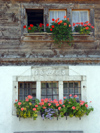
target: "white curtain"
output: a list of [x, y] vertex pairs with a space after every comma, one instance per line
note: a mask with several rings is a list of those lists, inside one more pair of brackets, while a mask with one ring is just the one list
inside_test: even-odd
[[50, 11], [49, 20], [51, 25], [52, 21], [53, 17], [55, 19], [60, 18], [58, 19], [63, 20], [65, 15], [66, 15], [66, 11], [58, 11], [54, 10], [56, 11]]

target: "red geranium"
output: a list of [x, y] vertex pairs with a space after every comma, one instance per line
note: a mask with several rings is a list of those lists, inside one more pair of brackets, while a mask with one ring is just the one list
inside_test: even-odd
[[55, 21], [54, 17], [52, 20], [53, 21]]
[[30, 24], [30, 27], [33, 27], [33, 24]]
[[29, 30], [31, 30], [30, 26], [28, 29]]
[[26, 28], [26, 25], [24, 25], [23, 28]]
[[58, 22], [58, 25], [60, 25], [60, 22]]
[[54, 28], [54, 25], [50, 26], [53, 28]]
[[52, 28], [49, 30], [52, 31]]
[[49, 25], [47, 22], [46, 26], [48, 27]]

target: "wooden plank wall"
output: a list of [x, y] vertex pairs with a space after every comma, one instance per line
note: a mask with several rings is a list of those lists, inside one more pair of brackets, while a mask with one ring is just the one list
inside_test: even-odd
[[[89, 7], [92, 11], [93, 9], [93, 14], [91, 13], [92, 17], [94, 15], [95, 20], [94, 21], [95, 30], [94, 31], [94, 36], [90, 36], [89, 38], [92, 38], [93, 42], [88, 41], [88, 42], [83, 41], [75, 42], [73, 46], [64, 45], [64, 46], [60, 48], [53, 43], [52, 41], [48, 42], [44, 41], [45, 42], [40, 41], [34, 42], [27, 41], [29, 42], [22, 41], [21, 26], [23, 19], [22, 21], [21, 10], [21, 4], [23, 3], [19, 2], [12, 3], [9, 1], [1, 1], [0, 4], [0, 65], [24, 65], [43, 64], [74, 64], [72, 65], [79, 64], [96, 64], [94, 65], [100, 64], [100, 4], [96, 3], [96, 1], [91, 0], [91, 2], [87, 1], [80, 3], [76, 1], [69, 4], [69, 2], [62, 1], [59, 4], [60, 7], [63, 7], [64, 4], [67, 4], [68, 7], [74, 8], [78, 8], [84, 6], [85, 8]], [[49, 0], [49, 2], [33, 2], [31, 3], [35, 5], [40, 4], [44, 6], [47, 6], [44, 4], [49, 4], [48, 8], [54, 6], [56, 6], [57, 2], [53, 3], [53, 2]], [[80, 39], [78, 37], [78, 40], [81, 40], [81, 39], [86, 40], [86, 38], [81, 37]], [[45, 36], [47, 40], [50, 37], [46, 36]], [[37, 39], [37, 40], [41, 38], [41, 37]], [[29, 1], [28, 3], [25, 4], [29, 4]], [[89, 40], [91, 40], [92, 39], [87, 39]], [[92, 18], [91, 21], [93, 21]]]

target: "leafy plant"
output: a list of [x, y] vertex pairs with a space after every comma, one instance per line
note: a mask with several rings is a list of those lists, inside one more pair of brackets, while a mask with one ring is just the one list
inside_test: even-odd
[[37, 24], [35, 27], [33, 24], [29, 24], [31, 25], [29, 26], [24, 25], [23, 28], [24, 28], [25, 30], [26, 28], [29, 33], [38, 32], [43, 32], [44, 26], [44, 24], [40, 23], [41, 24]]
[[[16, 108], [16, 113], [18, 117], [28, 118], [33, 117], [33, 118], [35, 121], [38, 115], [38, 111], [42, 112], [41, 113], [42, 119], [52, 119], [53, 117], [57, 117], [57, 120], [59, 116], [62, 117], [66, 116], [64, 115], [66, 114], [70, 116], [71, 117], [75, 116], [80, 118], [81, 117], [85, 115], [89, 115], [90, 112], [94, 110], [93, 109], [91, 106], [89, 109], [87, 102], [82, 101], [78, 102], [76, 100], [77, 95], [76, 95], [72, 98], [68, 99], [67, 100], [65, 96], [64, 99], [65, 99], [63, 103], [62, 104], [62, 100], [57, 101], [55, 98], [52, 102], [52, 100], [47, 98], [43, 99], [41, 99], [41, 103], [38, 99], [35, 99], [35, 103], [33, 105], [32, 102], [32, 96], [28, 95], [30, 96], [27, 96], [25, 100], [21, 101], [22, 100], [18, 101], [16, 100], [15, 104], [14, 104]], [[71, 93], [69, 96], [72, 97]]]
[[[79, 32], [81, 34], [88, 34], [92, 31], [90, 30], [94, 28], [94, 26], [92, 26], [89, 22], [89, 21], [84, 22], [86, 23], [80, 22], [82, 23], [73, 23], [74, 29], [75, 32]], [[76, 25], [76, 26], [75, 27], [75, 25]]]
[[52, 19], [52, 22], [50, 26], [48, 24], [45, 26], [47, 26], [46, 30], [47, 32], [51, 32], [52, 33], [52, 37], [55, 43], [60, 44], [60, 45], [64, 43], [62, 42], [67, 42], [70, 46], [73, 39], [72, 33], [72, 29], [71, 25], [69, 21], [69, 18], [66, 18], [66, 16], [64, 16], [65, 20], [60, 20], [60, 22], [58, 17], [55, 21], [55, 19]]

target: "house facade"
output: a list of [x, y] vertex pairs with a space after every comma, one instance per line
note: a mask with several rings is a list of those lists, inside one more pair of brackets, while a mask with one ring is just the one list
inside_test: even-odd
[[[0, 112], [0, 133], [47, 133], [89, 133], [100, 133], [100, 107], [99, 99], [100, 93], [100, 89], [99, 85], [100, 81], [99, 75], [100, 75], [100, 30], [100, 19], [99, 15], [100, 11], [100, 4], [99, 0], [54, 0], [37, 0], [1, 0], [0, 5], [0, 80], [0, 103], [1, 107]], [[60, 100], [64, 97], [68, 98], [70, 94], [77, 95], [77, 101], [83, 100], [88, 102], [88, 105], [93, 107], [94, 111], [89, 114], [89, 116], [83, 116], [80, 121], [77, 117], [67, 117], [67, 121], [65, 117], [57, 119], [56, 117], [51, 120], [48, 119], [42, 120], [40, 113], [35, 121], [31, 118], [26, 119], [22, 118], [19, 119], [16, 115], [16, 109], [14, 105], [16, 99], [21, 100], [25, 99], [26, 95], [33, 95], [33, 100], [37, 98], [40, 100], [47, 97], [48, 98]], [[50, 25], [52, 18], [56, 19], [57, 18], [63, 19], [63, 16], [67, 16], [72, 26], [74, 22], [89, 21], [94, 28], [89, 35], [81, 35], [78, 33], [73, 33], [73, 44], [70, 46], [64, 42], [61, 47], [54, 43], [53, 39], [51, 37], [51, 33], [42, 32], [40, 33], [28, 33], [26, 29], [23, 28], [24, 25], [30, 25], [32, 22], [35, 26], [36, 23], [44, 23], [44, 31], [46, 31], [46, 26], [47, 22]], [[50, 86], [52, 86], [52, 91], [50, 90]]]

